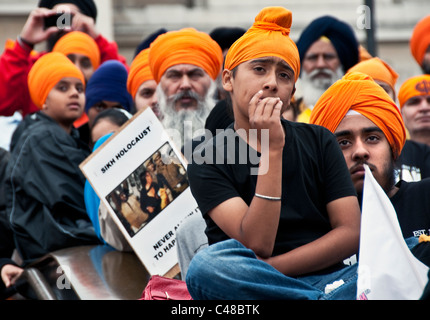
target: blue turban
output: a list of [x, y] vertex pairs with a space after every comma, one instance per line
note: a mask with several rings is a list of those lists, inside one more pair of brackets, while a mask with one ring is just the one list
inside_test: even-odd
[[343, 67], [344, 73], [357, 63], [359, 62], [359, 44], [357, 39], [351, 26], [331, 16], [323, 16], [312, 21], [310, 25], [305, 28], [296, 43], [299, 51], [301, 64], [307, 51], [313, 43], [323, 36], [327, 37], [331, 42], [336, 50], [339, 58]]
[[108, 60], [100, 65], [96, 71], [93, 74], [88, 82], [85, 93], [86, 99], [85, 111], [88, 112], [89, 108], [102, 101], [111, 101], [120, 103], [124, 109], [130, 112], [133, 105], [133, 100], [127, 89], [127, 84], [128, 72], [124, 65], [117, 60]]

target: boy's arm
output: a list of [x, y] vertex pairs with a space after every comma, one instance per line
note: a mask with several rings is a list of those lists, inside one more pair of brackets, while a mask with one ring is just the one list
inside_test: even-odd
[[282, 103], [278, 98], [267, 98], [261, 99], [262, 93], [260, 90], [251, 100], [249, 110], [249, 121], [252, 129], [256, 129], [261, 133], [263, 129], [269, 129], [269, 146], [256, 146], [262, 153], [259, 167], [267, 168], [267, 172], [257, 177], [256, 194], [278, 198], [280, 200], [267, 200], [255, 195], [249, 206], [239, 197], [231, 198], [212, 209], [209, 213], [210, 218], [229, 236], [237, 240], [260, 256], [269, 258], [272, 254], [279, 223], [281, 203], [280, 199], [282, 192], [282, 153], [285, 141], [285, 134], [280, 119]]
[[322, 237], [312, 242], [290, 251], [284, 254], [267, 259], [263, 259], [274, 267], [279, 271], [290, 276], [295, 276], [320, 270], [340, 262], [345, 259], [358, 252], [360, 229], [360, 210], [358, 201], [356, 197], [350, 196], [331, 201], [327, 206], [328, 215], [333, 229]]

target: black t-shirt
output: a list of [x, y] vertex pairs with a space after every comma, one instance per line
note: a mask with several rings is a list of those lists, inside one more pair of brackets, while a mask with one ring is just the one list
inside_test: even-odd
[[[326, 209], [328, 203], [339, 198], [356, 195], [343, 155], [333, 134], [323, 127], [308, 124], [291, 122], [282, 120], [286, 134], [286, 139], [283, 154], [282, 191], [281, 216], [273, 254], [278, 255], [315, 240], [330, 231], [331, 227]], [[238, 136], [230, 126], [224, 133], [219, 134], [204, 144], [199, 146], [194, 150], [193, 159], [188, 166], [188, 175], [192, 192], [207, 223], [206, 232], [210, 245], [229, 238], [209, 217], [208, 212], [219, 204], [233, 197], [240, 197], [249, 205], [253, 199], [258, 176], [250, 171], [258, 169], [257, 153], [249, 147], [247, 143]], [[210, 160], [214, 164], [207, 164]], [[205, 159], [207, 163], [201, 164]]]
[[398, 180], [413, 181], [418, 181], [422, 179], [430, 177], [430, 146], [410, 140], [407, 140], [401, 153], [396, 163], [398, 168], [396, 172], [398, 176]]
[[423, 233], [429, 236], [430, 226], [430, 178], [427, 178], [420, 181], [412, 182], [399, 181], [396, 186], [399, 187], [398, 192], [392, 197], [390, 199], [395, 209], [404, 238], [417, 237]]

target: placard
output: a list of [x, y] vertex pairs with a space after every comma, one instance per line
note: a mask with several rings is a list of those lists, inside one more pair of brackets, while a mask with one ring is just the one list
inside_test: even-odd
[[176, 245], [176, 230], [185, 217], [200, 212], [197, 204], [191, 193], [186, 172], [186, 161], [169, 137], [161, 123], [149, 107], [135, 115], [81, 164], [80, 168], [103, 203], [141, 261], [151, 275], [168, 275], [172, 273], [179, 272]]

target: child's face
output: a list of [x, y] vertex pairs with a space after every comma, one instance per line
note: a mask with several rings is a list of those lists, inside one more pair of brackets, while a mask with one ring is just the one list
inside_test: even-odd
[[67, 125], [72, 123], [82, 115], [85, 105], [85, 89], [83, 83], [79, 79], [71, 77], [65, 77], [58, 82], [49, 93], [43, 106], [43, 111], [49, 116], [59, 123]]
[[225, 90], [231, 93], [232, 102], [235, 110], [235, 118], [237, 113], [242, 113], [246, 118], [250, 100], [259, 90], [263, 90], [263, 94], [262, 98], [271, 97], [277, 97], [283, 102], [284, 110], [289, 105], [294, 88], [295, 81], [294, 72], [283, 59], [276, 57], [263, 57], [244, 62], [237, 67], [234, 76], [231, 71], [225, 70], [223, 73], [223, 85]]

